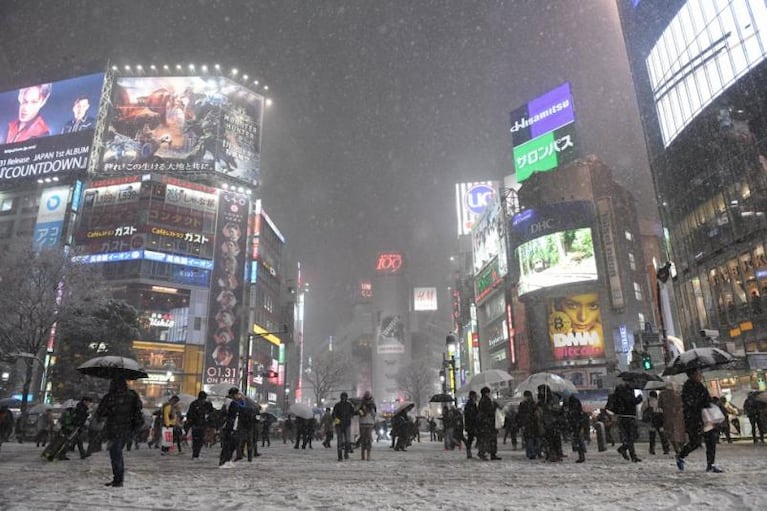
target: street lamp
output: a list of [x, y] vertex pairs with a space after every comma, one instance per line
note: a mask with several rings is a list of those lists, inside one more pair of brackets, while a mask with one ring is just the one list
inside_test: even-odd
[[455, 335], [451, 332], [446, 337], [447, 358], [444, 361], [446, 371], [445, 372], [445, 377], [446, 381], [444, 387], [449, 388], [450, 394], [452, 394], [455, 401], [456, 393], [456, 379], [455, 354], [457, 347], [457, 340]]

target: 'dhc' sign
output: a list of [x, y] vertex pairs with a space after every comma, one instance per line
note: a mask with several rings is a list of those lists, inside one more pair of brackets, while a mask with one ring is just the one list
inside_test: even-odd
[[400, 272], [403, 268], [403, 255], [400, 253], [380, 253], [377, 258], [376, 269], [376, 273], [393, 274], [401, 273]]
[[466, 191], [465, 198], [467, 208], [473, 213], [479, 216], [483, 214], [486, 208], [492, 201], [496, 191], [490, 186], [483, 184], [478, 184]]

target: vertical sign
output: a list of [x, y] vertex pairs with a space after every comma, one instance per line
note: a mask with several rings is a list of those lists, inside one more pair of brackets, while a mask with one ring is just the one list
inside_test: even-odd
[[205, 367], [204, 384], [228, 383], [235, 384], [239, 381], [239, 360], [241, 329], [245, 312], [243, 305], [247, 223], [251, 200], [246, 195], [227, 191], [220, 191], [219, 196], [217, 225], [216, 229], [213, 274], [211, 279], [205, 354]]
[[34, 245], [37, 249], [56, 246], [60, 241], [62, 232], [69, 192], [69, 186], [63, 186], [45, 189], [41, 196], [33, 238]]
[[612, 307], [618, 309], [622, 308], [625, 306], [620, 278], [619, 266], [615, 250], [616, 250], [614, 239], [614, 224], [611, 200], [610, 198], [602, 198], [597, 200], [597, 204], [600, 228], [610, 288], [610, 292]]

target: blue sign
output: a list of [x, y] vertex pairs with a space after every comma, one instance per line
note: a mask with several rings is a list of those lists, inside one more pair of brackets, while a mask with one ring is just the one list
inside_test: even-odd
[[495, 194], [495, 190], [490, 186], [482, 184], [478, 184], [468, 190], [465, 195], [466, 204], [468, 209], [473, 213], [477, 215], [482, 215], [487, 207], [491, 202]]
[[73, 257], [73, 262], [85, 264], [101, 263], [134, 260], [147, 260], [209, 270], [213, 269], [213, 261], [185, 256], [164, 253], [147, 250], [136, 250], [130, 251], [78, 256]]

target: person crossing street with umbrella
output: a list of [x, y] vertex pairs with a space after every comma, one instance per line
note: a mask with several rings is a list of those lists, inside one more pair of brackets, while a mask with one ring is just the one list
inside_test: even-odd
[[682, 402], [684, 406], [684, 423], [688, 440], [676, 460], [676, 466], [680, 471], [685, 469], [685, 459], [691, 452], [700, 447], [701, 441], [706, 441], [706, 472], [721, 473], [722, 469], [713, 464], [716, 462], [716, 444], [719, 437], [719, 428], [713, 427], [707, 431], [703, 422], [703, 409], [711, 406], [711, 396], [703, 382], [703, 372], [699, 369], [691, 369], [687, 371], [688, 379], [682, 387]]
[[123, 487], [124, 471], [123, 448], [128, 438], [140, 427], [143, 420], [141, 400], [136, 392], [128, 388], [124, 377], [117, 377], [111, 380], [109, 392], [103, 397], [96, 411], [96, 416], [105, 419], [105, 434], [110, 443], [108, 450], [110, 457], [113, 476], [113, 480], [104, 485], [113, 487]]

